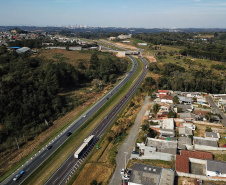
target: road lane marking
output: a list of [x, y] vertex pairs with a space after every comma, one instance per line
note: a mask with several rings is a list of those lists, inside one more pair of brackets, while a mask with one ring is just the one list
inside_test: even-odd
[[53, 182], [54, 185], [55, 183], [58, 179], [58, 178]]

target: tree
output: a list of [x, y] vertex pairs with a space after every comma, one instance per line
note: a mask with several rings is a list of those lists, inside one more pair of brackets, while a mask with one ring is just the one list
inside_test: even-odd
[[155, 116], [156, 116], [159, 111], [161, 107], [160, 105], [156, 103], [155, 105], [154, 103], [152, 110]]
[[99, 63], [99, 59], [96, 53], [95, 53], [91, 55], [90, 61], [90, 65], [89, 69], [91, 70], [95, 70], [99, 69], [100, 64]]
[[205, 131], [208, 132], [212, 132], [212, 129], [210, 127], [206, 127]]
[[173, 99], [173, 103], [175, 104], [179, 104], [179, 100], [178, 96], [174, 96]]
[[170, 110], [168, 114], [167, 115], [168, 118], [176, 118], [177, 116], [177, 114], [171, 110]]

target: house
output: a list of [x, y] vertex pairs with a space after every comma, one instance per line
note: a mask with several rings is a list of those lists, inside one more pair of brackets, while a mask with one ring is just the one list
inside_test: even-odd
[[166, 90], [158, 90], [158, 95], [168, 95], [168, 91]]
[[219, 161], [213, 160], [207, 160], [206, 169], [206, 176], [221, 177], [226, 177], [226, 162]]
[[195, 151], [181, 150], [181, 155], [186, 156], [190, 158], [193, 158], [205, 160], [210, 159], [208, 160], [213, 160], [213, 154], [211, 152]]
[[175, 155], [176, 155], [177, 149], [177, 141], [171, 141], [159, 139], [151, 138], [148, 137], [146, 140], [145, 146], [149, 147], [150, 148], [156, 148], [156, 150], [157, 152], [168, 153]]
[[167, 103], [171, 103], [172, 105], [173, 101], [173, 97], [168, 95], [159, 95], [160, 101], [160, 102]]
[[192, 141], [191, 138], [187, 137], [179, 137], [178, 144], [178, 148], [181, 149], [187, 149], [186, 145], [192, 146], [190, 145], [192, 145]]
[[194, 135], [193, 139], [193, 143], [195, 146], [196, 151], [197, 149], [200, 150], [212, 150], [210, 149], [214, 148], [218, 147], [218, 144], [216, 140], [217, 139], [209, 138], [196, 137]]
[[159, 112], [169, 112], [170, 110], [170, 105], [165, 103], [160, 103], [159, 105], [161, 106]]
[[179, 135], [184, 136], [194, 135], [193, 134], [193, 133], [192, 129], [191, 129], [187, 127], [179, 127], [178, 131], [179, 129]]
[[220, 137], [220, 134], [219, 133], [211, 132], [207, 132], [206, 130], [205, 134], [205, 138], [212, 138], [217, 140], [215, 141], [219, 141]]
[[129, 180], [128, 185], [149, 185], [147, 184], [154, 185], [173, 185], [174, 183], [175, 172], [172, 170], [167, 169], [154, 166], [147, 165], [136, 163], [135, 163], [132, 169], [131, 175]]
[[174, 137], [175, 135], [175, 134], [174, 130], [168, 129], [161, 129], [159, 130], [160, 136], [161, 137]]
[[183, 120], [190, 122], [188, 121], [192, 122], [194, 119], [195, 121], [195, 115], [189, 112], [185, 113], [179, 113], [180, 117], [180, 118], [185, 119]]
[[178, 108], [179, 108], [183, 111], [181, 112], [192, 112], [193, 108], [191, 105], [179, 104], [177, 104], [176, 111], [177, 112], [178, 112]]
[[181, 95], [182, 92], [180, 91], [174, 91], [173, 94], [175, 96]]
[[16, 50], [16, 51], [18, 54], [25, 53], [30, 51], [30, 48], [26, 47], [22, 47], [22, 48]]
[[174, 130], [174, 122], [173, 118], [170, 118], [166, 119], [160, 120], [160, 124], [162, 129], [167, 129]]
[[183, 96], [178, 96], [179, 100], [179, 102], [185, 104], [190, 104], [188, 105], [192, 104], [192, 98], [187, 97]]
[[194, 131], [196, 129], [196, 125], [192, 123], [182, 123], [182, 127], [187, 127]]
[[176, 166], [176, 171], [179, 172], [189, 173], [189, 158], [186, 156], [178, 155], [177, 153], [176, 158], [176, 163], [175, 168]]

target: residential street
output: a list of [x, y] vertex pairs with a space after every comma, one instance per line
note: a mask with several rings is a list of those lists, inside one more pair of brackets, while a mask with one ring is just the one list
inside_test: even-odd
[[206, 99], [207, 101], [211, 106], [213, 110], [213, 113], [220, 114], [222, 117], [222, 121], [221, 119], [223, 126], [226, 126], [226, 117], [224, 113], [217, 107], [211, 96], [207, 96]]
[[119, 148], [118, 153], [116, 157], [116, 161], [117, 165], [114, 173], [111, 179], [109, 184], [112, 185], [120, 185], [122, 181], [122, 179], [120, 173], [121, 169], [125, 168], [125, 156], [126, 158], [126, 164], [130, 158], [131, 154], [131, 153], [133, 150], [135, 142], [138, 136], [139, 130], [139, 128], [141, 124], [143, 115], [145, 114], [147, 107], [147, 106], [152, 104], [153, 103], [149, 102], [150, 97], [148, 96], [146, 96], [141, 109], [137, 116], [134, 124], [128, 136], [123, 143]]

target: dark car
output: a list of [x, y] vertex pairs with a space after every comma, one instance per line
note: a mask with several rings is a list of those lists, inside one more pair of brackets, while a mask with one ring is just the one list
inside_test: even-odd
[[68, 132], [66, 135], [69, 137], [71, 134], [72, 136], [72, 132]]
[[21, 174], [17, 174], [13, 179], [13, 181], [17, 181], [22, 175]]
[[51, 145], [47, 147], [47, 150], [49, 150], [53, 147]]

